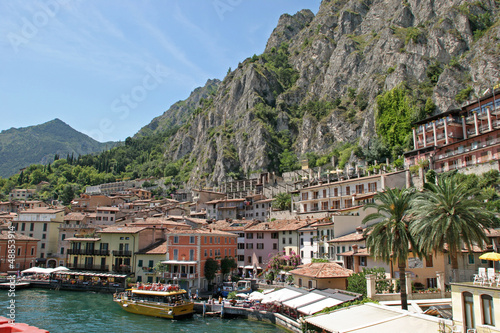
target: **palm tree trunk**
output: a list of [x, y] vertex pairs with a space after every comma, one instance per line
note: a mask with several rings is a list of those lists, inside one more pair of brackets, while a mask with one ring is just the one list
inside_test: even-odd
[[405, 261], [401, 262], [401, 260], [398, 260], [398, 261], [400, 288], [401, 307], [404, 311], [408, 309], [407, 299], [406, 286], [406, 274], [405, 270], [406, 266], [406, 262]]
[[457, 253], [453, 252], [450, 253], [451, 259], [451, 269], [452, 267], [451, 276], [451, 282], [459, 282], [458, 279], [458, 257]]

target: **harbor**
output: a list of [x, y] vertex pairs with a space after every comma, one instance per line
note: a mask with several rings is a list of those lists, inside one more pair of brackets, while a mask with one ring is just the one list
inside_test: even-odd
[[[53, 333], [60, 333], [73, 331], [78, 332], [84, 327], [89, 332], [99, 332], [103, 331], [118, 332], [208, 332], [228, 333], [241, 330], [245, 332], [283, 333], [289, 331], [268, 322], [245, 319], [241, 318], [218, 318], [205, 317], [196, 313], [190, 318], [179, 320], [171, 320], [134, 314], [124, 311], [117, 305], [113, 303], [112, 295], [89, 292], [61, 291], [33, 288], [22, 290], [16, 293], [16, 321], [45, 329]], [[3, 292], [0, 296], [0, 304], [7, 304], [9, 298]]]

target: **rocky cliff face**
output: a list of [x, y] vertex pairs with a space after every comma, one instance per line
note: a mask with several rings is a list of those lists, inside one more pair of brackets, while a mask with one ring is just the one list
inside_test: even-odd
[[[485, 0], [472, 3], [460, 0], [441, 1], [427, 0], [324, 0], [316, 16], [310, 10], [303, 10], [292, 16], [287, 14], [281, 17], [267, 44], [263, 55], [246, 59], [221, 82], [216, 84], [217, 90], [197, 101], [198, 111], [190, 113], [189, 118], [165, 148], [166, 160], [183, 159], [192, 166], [191, 183], [212, 185], [229, 177], [246, 176], [253, 171], [277, 171], [278, 155], [289, 148], [299, 156], [311, 151], [325, 153], [346, 141], [364, 146], [374, 134], [376, 96], [404, 82], [413, 91], [419, 103], [423, 104], [430, 97], [436, 106], [435, 114], [460, 106], [454, 97], [470, 85], [473, 94], [478, 94], [498, 81], [500, 66], [500, 25], [497, 19], [500, 5], [496, 0]], [[153, 129], [160, 122], [156, 120], [148, 128]]]

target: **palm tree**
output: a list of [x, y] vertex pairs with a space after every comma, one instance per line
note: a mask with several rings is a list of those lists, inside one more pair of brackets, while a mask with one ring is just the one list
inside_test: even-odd
[[465, 182], [458, 182], [455, 176], [439, 178], [438, 184], [428, 183], [427, 189], [417, 195], [413, 201], [410, 211], [412, 221], [410, 231], [417, 241], [417, 245], [422, 253], [429, 254], [435, 251], [443, 252], [447, 250], [451, 256], [452, 280], [456, 282], [456, 275], [458, 268], [458, 255], [461, 251], [463, 244], [470, 252], [475, 244], [481, 246], [487, 239], [484, 229], [498, 226], [498, 220], [493, 212], [486, 209], [485, 204], [474, 197], [472, 191]]
[[382, 192], [377, 193], [374, 198], [376, 202], [365, 205], [364, 209], [371, 208], [375, 208], [377, 211], [366, 216], [362, 222], [365, 223], [376, 220], [381, 220], [365, 230], [367, 248], [372, 256], [381, 259], [387, 263], [397, 262], [399, 270], [401, 305], [403, 309], [407, 310], [406, 277], [405, 271], [406, 263], [410, 250], [410, 246], [415, 249], [414, 243], [409, 231], [409, 221], [406, 217], [414, 193], [413, 189], [399, 189], [395, 188]]

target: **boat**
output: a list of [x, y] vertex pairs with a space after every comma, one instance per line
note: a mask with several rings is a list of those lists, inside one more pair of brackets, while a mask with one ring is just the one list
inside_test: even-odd
[[113, 300], [119, 304], [125, 311], [137, 314], [173, 319], [177, 319], [190, 316], [194, 313], [194, 302], [188, 299], [186, 290], [182, 289], [177, 285], [161, 285], [153, 287], [143, 287], [128, 289], [124, 292], [113, 294]]
[[252, 291], [252, 281], [248, 280], [239, 280], [237, 284], [237, 292], [240, 293], [251, 293]]
[[223, 297], [227, 297], [229, 293], [230, 293], [236, 290], [236, 284], [233, 282], [224, 282], [223, 281], [222, 290], [221, 292]]

